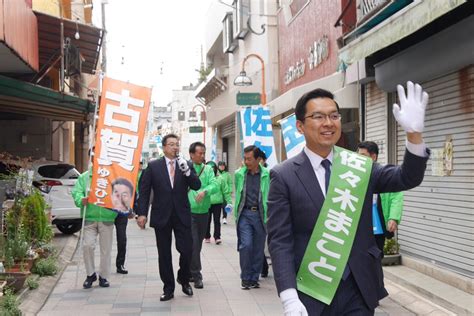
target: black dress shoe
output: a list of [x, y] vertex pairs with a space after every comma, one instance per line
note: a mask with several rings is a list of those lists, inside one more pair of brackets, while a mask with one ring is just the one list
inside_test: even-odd
[[110, 285], [111, 284], [107, 281], [108, 280], [99, 276], [99, 286], [102, 287], [109, 287]]
[[85, 282], [84, 280], [83, 287], [84, 289], [88, 289], [92, 287], [93, 281], [94, 283], [97, 279], [97, 277], [96, 273], [95, 273], [90, 276], [87, 276]]
[[160, 301], [166, 301], [170, 300], [174, 298], [174, 294], [172, 293], [165, 294], [167, 293], [164, 294], [160, 296]]
[[127, 271], [123, 265], [122, 265], [118, 267], [117, 268], [117, 273], [122, 274], [128, 274], [128, 269]]
[[183, 283], [182, 285], [182, 289], [183, 293], [189, 296], [192, 296], [193, 295], [193, 291], [189, 283]]
[[196, 279], [194, 282], [194, 287], [197, 289], [202, 289], [203, 287], [203, 283], [202, 279]]

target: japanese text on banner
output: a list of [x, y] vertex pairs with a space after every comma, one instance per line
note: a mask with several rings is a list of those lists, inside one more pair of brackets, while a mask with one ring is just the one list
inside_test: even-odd
[[90, 199], [91, 203], [104, 207], [113, 209], [118, 212], [127, 213], [132, 207], [136, 181], [138, 174], [142, 147], [145, 131], [151, 94], [151, 89], [111, 79], [106, 77], [103, 82], [102, 95], [97, 126], [94, 155], [93, 174], [90, 193]]
[[277, 159], [273, 136], [271, 117], [269, 108], [261, 106], [253, 106], [240, 110], [239, 118], [241, 125], [243, 146], [255, 145], [266, 153], [268, 167], [271, 168], [277, 164]]
[[306, 144], [304, 136], [298, 132], [296, 125], [296, 118], [295, 114], [293, 114], [283, 119], [279, 122], [280, 124], [284, 141], [287, 158], [289, 159], [295, 156], [300, 153]]

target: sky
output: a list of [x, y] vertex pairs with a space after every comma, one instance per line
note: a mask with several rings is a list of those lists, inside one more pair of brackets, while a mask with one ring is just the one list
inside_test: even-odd
[[[106, 43], [107, 61], [107, 76], [116, 79], [153, 88], [153, 94], [152, 99], [157, 106], [164, 106], [172, 100], [172, 90], [181, 89], [182, 86], [197, 82], [198, 74], [194, 69], [199, 69], [201, 61], [201, 47], [204, 37], [205, 15], [212, 0], [108, 0], [105, 6], [105, 15], [107, 35]], [[101, 0], [94, 0], [93, 21], [96, 26], [101, 27]]]

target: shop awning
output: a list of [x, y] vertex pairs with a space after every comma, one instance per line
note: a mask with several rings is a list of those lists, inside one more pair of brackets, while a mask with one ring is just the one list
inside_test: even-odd
[[93, 111], [94, 107], [91, 101], [82, 99], [55, 91], [41, 86], [13, 79], [0, 75], [0, 112], [7, 113], [12, 113], [33, 116], [45, 117], [57, 120], [70, 121], [86, 121], [88, 113]]
[[345, 64], [349, 65], [370, 55], [390, 45], [395, 43], [425, 26], [450, 11], [467, 2], [467, 0], [431, 0], [429, 1], [415, 1], [402, 9], [356, 39], [339, 49], [339, 57]]
[[[86, 59], [82, 64], [82, 72], [86, 73], [93, 74], [97, 66], [101, 46], [104, 33], [102, 29], [63, 18], [64, 32], [64, 37], [72, 39], [72, 44], [80, 49], [80, 53]], [[60, 26], [61, 20], [60, 18], [43, 13], [34, 11], [37, 18], [38, 24], [39, 63], [41, 67], [51, 61], [50, 59], [60, 54], [60, 36], [61, 30]], [[80, 36], [79, 40], [75, 40], [75, 34], [77, 30]]]
[[334, 94], [336, 100], [341, 108], [359, 108], [357, 86], [358, 85], [354, 84], [344, 86], [344, 74], [339, 72], [338, 72], [328, 76], [293, 88], [270, 102], [266, 104], [270, 109], [272, 118], [284, 113], [295, 108], [296, 103], [301, 96], [306, 93], [317, 88], [321, 88], [330, 91]]

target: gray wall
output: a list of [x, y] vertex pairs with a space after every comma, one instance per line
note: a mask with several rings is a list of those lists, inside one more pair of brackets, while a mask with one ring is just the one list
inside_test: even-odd
[[[47, 159], [51, 159], [51, 123], [50, 119], [31, 117], [26, 117], [22, 120], [0, 120], [0, 152], [5, 152], [22, 157], [27, 157], [31, 156], [34, 159], [38, 159], [44, 157]], [[22, 135], [25, 135], [24, 140], [27, 143], [22, 143]]]

